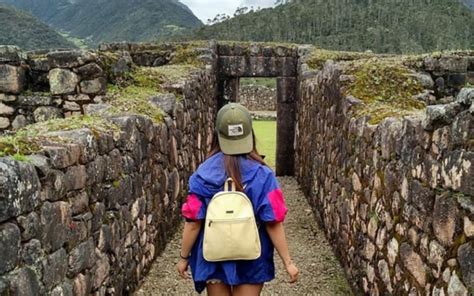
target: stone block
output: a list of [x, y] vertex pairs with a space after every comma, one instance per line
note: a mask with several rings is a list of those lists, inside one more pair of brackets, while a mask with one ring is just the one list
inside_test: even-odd
[[474, 237], [474, 222], [472, 221], [466, 216], [465, 218], [464, 216], [464, 232], [467, 237], [470, 238]]
[[11, 124], [12, 126], [12, 130], [15, 131], [20, 129], [24, 127], [29, 123], [24, 115], [19, 115], [15, 117]]
[[27, 267], [22, 267], [14, 272], [9, 276], [10, 284], [10, 288], [13, 296], [14, 295], [28, 296], [33, 295], [40, 295], [44, 294], [40, 286], [40, 282], [37, 274], [31, 268]]
[[399, 244], [396, 238], [392, 238], [387, 245], [387, 256], [390, 266], [393, 266], [395, 263], [398, 256]]
[[456, 97], [456, 102], [458, 102], [463, 105], [468, 106], [470, 106], [474, 101], [474, 88], [463, 88], [458, 94]]
[[90, 276], [86, 274], [86, 275], [81, 273], [76, 276], [73, 281], [73, 294], [76, 295], [88, 295], [90, 291], [91, 287]]
[[44, 251], [42, 248], [41, 243], [39, 240], [35, 239], [31, 239], [31, 240], [27, 242], [22, 245], [21, 256], [22, 262], [27, 265], [34, 266], [36, 266], [42, 268], [41, 263], [41, 261], [44, 257]]
[[43, 279], [42, 281], [47, 289], [50, 290], [55, 286], [62, 282], [66, 276], [68, 266], [67, 259], [67, 255], [65, 249], [62, 248], [47, 257], [43, 260]]
[[25, 86], [26, 82], [26, 77], [25, 70], [21, 67], [17, 67], [9, 65], [4, 64], [0, 64], [0, 92], [5, 93], [14, 94], [18, 94], [22, 92]]
[[472, 243], [467, 243], [462, 245], [458, 248], [457, 257], [460, 267], [463, 281], [469, 289], [474, 290], [474, 248]]
[[468, 296], [468, 291], [459, 278], [455, 272], [454, 272], [450, 279], [448, 286], [447, 293], [448, 291], [448, 296]]
[[41, 106], [36, 109], [33, 113], [34, 118], [35, 122], [39, 122], [46, 121], [52, 119], [62, 118], [63, 117], [63, 113], [62, 112], [59, 108], [53, 107]]
[[79, 82], [79, 77], [74, 72], [65, 69], [55, 68], [50, 71], [48, 76], [49, 78], [51, 93], [55, 95], [71, 94], [76, 92], [76, 88]]
[[78, 166], [72, 166], [68, 168], [66, 172], [66, 176], [67, 186], [69, 191], [83, 189], [86, 185], [87, 178], [86, 171], [86, 167], [82, 165]]
[[402, 243], [400, 250], [400, 257], [404, 266], [410, 273], [419, 285], [423, 287], [426, 285], [426, 268], [421, 258], [413, 249], [410, 245], [406, 243]]
[[2, 93], [0, 93], [0, 102], [13, 102], [17, 100], [17, 96], [15, 95], [10, 95]]
[[10, 106], [6, 105], [2, 103], [0, 103], [0, 115], [12, 115], [14, 113], [15, 109]]
[[36, 58], [35, 59], [31, 59], [28, 63], [32, 71], [45, 72], [49, 72], [51, 68], [48, 62], [47, 58]]
[[447, 104], [443, 105], [438, 105], [428, 106], [426, 110], [426, 116], [423, 121], [423, 127], [427, 130], [432, 130], [436, 127], [443, 125], [451, 124], [457, 114], [462, 110], [461, 104], [457, 102]]
[[80, 244], [70, 252], [68, 260], [64, 260], [69, 263], [69, 268], [68, 273], [69, 277], [76, 275], [81, 272], [88, 268], [90, 268], [96, 263], [96, 259], [94, 250], [95, 248], [94, 241], [91, 237], [90, 239]]
[[176, 103], [176, 96], [173, 94], [161, 94], [163, 95], [158, 95], [150, 97], [150, 103], [155, 106], [160, 108], [166, 113], [172, 116], [174, 115], [174, 110]]
[[109, 275], [110, 267], [110, 266], [107, 255], [105, 254], [97, 254], [98, 259], [95, 261], [95, 265], [92, 269], [92, 279], [91, 277], [92, 285], [93, 289], [97, 289], [101, 287], [102, 284]]
[[434, 240], [430, 242], [429, 247], [429, 255], [428, 259], [429, 263], [430, 263], [436, 266], [438, 272], [441, 272], [441, 267], [443, 266], [444, 258], [445, 260], [446, 251], [443, 246], [441, 246], [438, 242]]
[[441, 57], [439, 60], [439, 70], [443, 71], [444, 72], [455, 72], [462, 73], [467, 71], [468, 63], [468, 62], [467, 58], [461, 57], [452, 57], [446, 56], [448, 57]]
[[72, 283], [68, 280], [66, 280], [59, 285], [54, 288], [51, 292], [51, 296], [73, 296], [73, 287]]
[[92, 80], [84, 80], [80, 82], [80, 91], [83, 93], [92, 95], [105, 94], [106, 92], [107, 85], [107, 81], [104, 77], [100, 77]]
[[473, 167], [474, 161], [474, 152], [463, 150], [455, 150], [446, 154], [441, 167], [441, 180], [445, 188], [446, 187], [458, 191], [464, 195], [474, 196], [474, 182], [470, 181], [474, 179], [474, 171]]
[[23, 106], [48, 106], [53, 104], [53, 100], [51, 96], [30, 95], [26, 96], [27, 95], [20, 95], [22, 96], [18, 96], [18, 99], [17, 104]]
[[22, 239], [24, 241], [31, 240], [29, 239], [36, 238], [40, 233], [40, 220], [39, 215], [35, 212], [33, 212], [25, 216], [21, 216], [17, 218], [18, 224], [20, 226]]
[[4, 274], [14, 269], [18, 265], [20, 256], [20, 247], [21, 237], [19, 228], [15, 224], [9, 223], [1, 224], [0, 225], [0, 275]]
[[0, 45], [0, 64], [7, 64], [18, 65], [27, 58], [27, 56], [19, 47], [11, 45]]
[[4, 117], [0, 117], [0, 129], [5, 129], [9, 127], [10, 125], [10, 120], [8, 118]]
[[40, 203], [40, 182], [33, 165], [25, 162], [18, 162], [8, 158], [0, 158], [0, 222], [6, 221], [10, 218], [30, 212]]
[[444, 194], [440, 195], [439, 194], [436, 198], [433, 215], [433, 227], [434, 233], [439, 242], [441, 242], [445, 246], [450, 246], [453, 242], [454, 232], [455, 234], [456, 223], [458, 216], [458, 210], [456, 200], [452, 196], [447, 193]]
[[98, 145], [96, 137], [93, 132], [89, 129], [83, 128], [85, 129], [80, 129], [68, 131], [64, 131], [54, 132], [48, 133], [48, 135], [59, 137], [65, 139], [67, 139], [69, 143], [78, 147], [78, 151], [79, 161], [82, 164], [88, 163], [97, 157], [98, 151]]
[[48, 62], [51, 68], [74, 68], [79, 67], [87, 63], [96, 62], [97, 58], [98, 58], [96, 54], [90, 51], [80, 50], [72, 50], [70, 51], [61, 51], [51, 52], [47, 54]]
[[55, 203], [45, 202], [41, 208], [41, 214], [42, 236], [41, 240], [44, 248], [47, 252], [54, 251], [62, 247], [69, 237], [71, 220], [71, 213], [70, 206], [65, 202], [53, 202]]
[[74, 70], [81, 78], [87, 80], [96, 78], [104, 76], [104, 72], [102, 68], [96, 63], [90, 63], [75, 69]]

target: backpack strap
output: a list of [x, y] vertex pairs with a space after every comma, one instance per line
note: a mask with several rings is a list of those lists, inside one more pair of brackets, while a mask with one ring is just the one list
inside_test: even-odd
[[[224, 186], [224, 191], [231, 191], [236, 191], [236, 187], [235, 183], [232, 178], [229, 178], [225, 181]], [[230, 190], [229, 189], [229, 183], [230, 185]]]

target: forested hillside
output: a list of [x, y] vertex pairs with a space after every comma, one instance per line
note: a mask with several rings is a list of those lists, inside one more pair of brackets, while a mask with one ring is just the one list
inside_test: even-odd
[[12, 7], [6, 5], [0, 4], [0, 44], [5, 45], [16, 45], [26, 50], [35, 49], [58, 48], [70, 48], [75, 46], [64, 38], [53, 29], [27, 13], [18, 10]]
[[197, 27], [203, 23], [183, 4], [176, 0], [46, 0], [0, 0], [0, 1], [14, 5], [18, 8], [29, 11], [53, 27], [72, 36], [84, 39], [91, 45], [103, 42], [120, 41], [124, 40], [131, 41], [144, 41], [165, 39], [171, 35]]
[[[474, 48], [474, 12], [458, 0], [336, 0], [294, 0], [289, 3], [258, 11], [251, 11], [213, 25], [203, 27], [197, 30], [192, 38], [203, 39], [269, 41], [303, 43], [310, 43], [329, 49], [362, 51], [367, 50], [383, 53], [415, 53], [448, 49], [459, 49]], [[467, 5], [472, 0], [464, 0]]]
[[474, 0], [463, 0], [463, 1], [468, 8], [469, 6], [469, 8], [474, 10]]

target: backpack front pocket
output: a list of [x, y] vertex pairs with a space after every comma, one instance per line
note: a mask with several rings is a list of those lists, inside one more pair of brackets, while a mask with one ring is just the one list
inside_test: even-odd
[[204, 244], [203, 246], [204, 258], [208, 261], [243, 260], [252, 260], [257, 259], [260, 255], [261, 250], [258, 232], [254, 220], [250, 217], [246, 218], [210, 220], [206, 222], [204, 237]]

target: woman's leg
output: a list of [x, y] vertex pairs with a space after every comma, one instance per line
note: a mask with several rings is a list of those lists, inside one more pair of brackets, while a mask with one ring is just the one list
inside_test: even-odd
[[220, 282], [221, 283], [207, 283], [206, 285], [207, 291], [207, 295], [210, 296], [232, 296], [231, 288], [230, 286]]
[[263, 288], [263, 284], [241, 284], [243, 285], [238, 285], [233, 287], [232, 294], [234, 296], [259, 296]]

